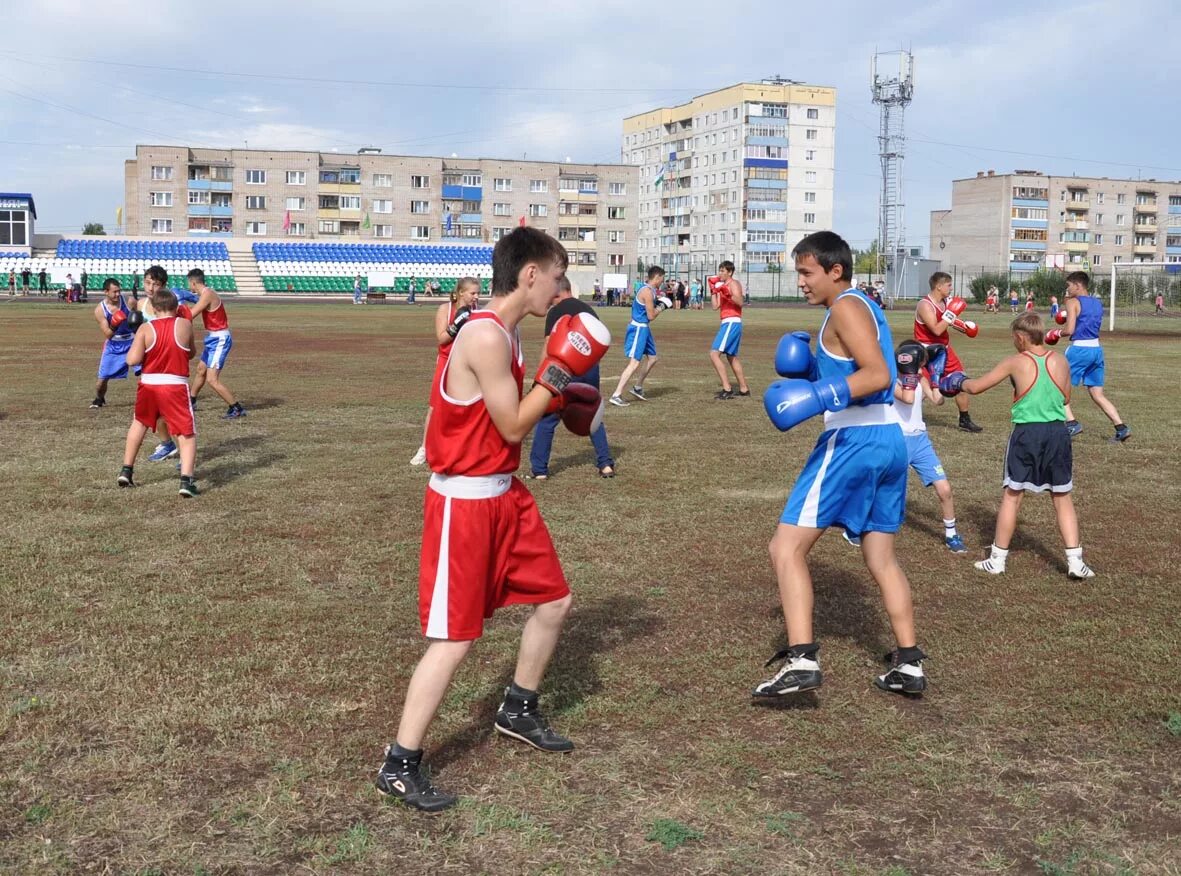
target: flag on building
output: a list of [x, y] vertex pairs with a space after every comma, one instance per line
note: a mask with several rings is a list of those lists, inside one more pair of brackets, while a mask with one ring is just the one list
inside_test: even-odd
[[446, 213], [445, 224], [445, 229], [448, 234], [450, 234], [452, 229], [452, 215], [449, 209]]
[[661, 187], [664, 179], [667, 164], [663, 163], [658, 168], [656, 177], [654, 181], [654, 185], [657, 189]]
[[362, 227], [365, 229], [370, 229], [371, 227], [370, 217], [368, 213], [365, 213]]
[[285, 232], [289, 230], [291, 226], [291, 222], [290, 211], [288, 210], [285, 215], [285, 218], [283, 224], [283, 228]]

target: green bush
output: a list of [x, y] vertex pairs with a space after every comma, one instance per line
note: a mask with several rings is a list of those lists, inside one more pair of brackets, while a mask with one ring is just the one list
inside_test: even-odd
[[1040, 308], [1049, 306], [1051, 296], [1057, 296], [1060, 305], [1065, 303], [1066, 283], [1066, 274], [1060, 271], [1037, 270], [1022, 283], [1023, 292], [1034, 291], [1035, 305]]
[[974, 298], [977, 303], [984, 303], [988, 289], [992, 286], [996, 286], [1001, 297], [1006, 296], [1009, 288], [1016, 285], [1015, 281], [1011, 284], [1009, 273], [983, 273], [970, 281], [969, 288]]

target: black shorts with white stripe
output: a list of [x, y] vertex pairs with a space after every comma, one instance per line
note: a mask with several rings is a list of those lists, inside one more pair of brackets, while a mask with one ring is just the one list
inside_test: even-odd
[[1015, 425], [1009, 439], [1005, 459], [1003, 486], [1019, 491], [1065, 493], [1072, 491], [1072, 446], [1064, 421], [1025, 423]]

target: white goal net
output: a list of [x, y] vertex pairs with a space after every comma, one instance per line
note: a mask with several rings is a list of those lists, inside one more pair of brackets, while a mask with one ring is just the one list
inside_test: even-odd
[[1107, 288], [1095, 288], [1092, 292], [1102, 299], [1109, 308], [1107, 329], [1161, 330], [1181, 332], [1181, 263], [1152, 262], [1148, 263], [1113, 263], [1109, 278], [1095, 277], [1093, 281]]

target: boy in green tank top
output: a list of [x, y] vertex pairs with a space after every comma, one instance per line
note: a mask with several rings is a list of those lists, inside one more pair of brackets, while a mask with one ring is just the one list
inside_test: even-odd
[[981, 378], [956, 380], [942, 391], [982, 393], [1008, 378], [1014, 391], [1011, 413], [1013, 428], [1006, 451], [1002, 498], [989, 557], [974, 564], [977, 569], [993, 574], [1004, 573], [1021, 503], [1025, 492], [1050, 492], [1059, 529], [1066, 547], [1068, 577], [1072, 579], [1091, 578], [1095, 573], [1083, 562], [1078, 523], [1072, 499], [1072, 448], [1066, 425], [1066, 408], [1070, 395], [1070, 366], [1064, 357], [1044, 348], [1044, 324], [1035, 312], [1026, 312], [1012, 322], [1013, 342], [1018, 354], [1008, 357]]

